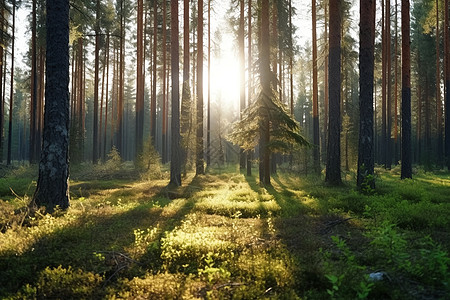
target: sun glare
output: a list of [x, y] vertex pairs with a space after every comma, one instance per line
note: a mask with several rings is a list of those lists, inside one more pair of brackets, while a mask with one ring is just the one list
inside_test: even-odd
[[229, 51], [223, 51], [221, 57], [213, 57], [211, 61], [211, 100], [220, 103], [222, 107], [230, 107], [234, 109], [238, 107], [240, 86], [239, 75], [239, 65], [237, 57], [234, 55], [233, 50]]

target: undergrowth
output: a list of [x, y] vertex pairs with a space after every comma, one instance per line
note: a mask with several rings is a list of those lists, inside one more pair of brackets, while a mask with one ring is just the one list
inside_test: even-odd
[[211, 170], [208, 175], [193, 177], [191, 173], [185, 178], [182, 187], [169, 189], [164, 167], [153, 168], [157, 173], [142, 175], [148, 160], [141, 162], [140, 170], [131, 164], [122, 162], [116, 153], [111, 153], [109, 160], [96, 166], [74, 167], [71, 185], [71, 207], [66, 211], [56, 211], [52, 216], [39, 211], [32, 216], [25, 210], [34, 187], [35, 173], [24, 167], [10, 171], [0, 181], [0, 299], [136, 299], [398, 299], [445, 298], [450, 292], [449, 225], [450, 201], [447, 195], [450, 179], [444, 174], [424, 173], [412, 180], [399, 181], [394, 172], [378, 171], [375, 189], [360, 194], [349, 181], [340, 187], [325, 186], [318, 177], [300, 178], [287, 172], [273, 177], [273, 186], [262, 188], [254, 177], [246, 177], [231, 170]]

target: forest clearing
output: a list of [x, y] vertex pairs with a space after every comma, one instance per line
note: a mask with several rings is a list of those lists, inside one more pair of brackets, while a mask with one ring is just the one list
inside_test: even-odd
[[[283, 171], [272, 178], [272, 186], [262, 188], [254, 176], [244, 176], [234, 167], [210, 170], [207, 175], [188, 174], [182, 187], [168, 189], [168, 171], [162, 169], [158, 179], [137, 174], [131, 165], [123, 164], [117, 169], [110, 162], [99, 166], [86, 165], [72, 169], [71, 191], [71, 207], [65, 211], [55, 211], [52, 215], [36, 212], [32, 217], [26, 214], [30, 195], [35, 189], [36, 169], [25, 167], [4, 171], [0, 180], [0, 299], [279, 299], [443, 299], [449, 296], [450, 200], [448, 194], [450, 183], [449, 173], [428, 173], [416, 168], [414, 179], [398, 181], [399, 170], [376, 169], [377, 190], [364, 194], [355, 190], [353, 174], [348, 172], [341, 187], [328, 186], [317, 176], [303, 176]], [[381, 280], [371, 280], [375, 273], [382, 276]]]

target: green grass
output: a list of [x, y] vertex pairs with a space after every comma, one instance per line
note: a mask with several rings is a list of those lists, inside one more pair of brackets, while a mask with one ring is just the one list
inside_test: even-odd
[[[65, 212], [58, 211], [51, 215], [36, 214], [28, 217], [25, 207], [34, 190], [35, 173], [30, 167], [6, 171], [0, 182], [0, 298], [13, 299], [55, 298], [60, 299], [144, 298], [153, 299], [335, 299], [420, 299], [426, 296], [442, 300], [449, 294], [450, 202], [448, 195], [450, 180], [449, 174], [420, 173], [412, 180], [399, 181], [397, 173], [377, 170], [377, 189], [369, 196], [357, 192], [352, 181], [346, 181], [342, 187], [329, 187], [318, 177], [301, 177], [284, 172], [272, 178], [272, 187], [260, 187], [255, 177], [246, 177], [233, 169], [211, 170], [208, 175], [184, 178], [184, 186], [176, 189], [165, 188], [169, 180], [163, 177], [146, 180], [126, 164], [121, 176], [115, 177], [112, 169], [104, 179], [96, 179], [95, 174], [105, 166], [94, 167], [91, 174], [84, 168], [74, 168], [71, 184], [71, 207]], [[388, 279], [378, 282], [368, 281], [368, 273], [383, 271]]]

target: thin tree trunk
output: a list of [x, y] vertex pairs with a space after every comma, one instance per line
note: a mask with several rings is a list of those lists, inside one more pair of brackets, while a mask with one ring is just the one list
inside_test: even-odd
[[120, 0], [120, 8], [121, 12], [120, 19], [120, 29], [119, 62], [119, 79], [118, 100], [117, 111], [118, 115], [117, 124], [117, 148], [122, 157], [124, 156], [124, 146], [123, 142], [124, 134], [123, 113], [124, 109], [124, 84], [125, 62], [125, 54], [124, 56], [125, 48], [125, 44], [124, 11], [124, 0]]
[[329, 58], [328, 29], [328, 5], [325, 5], [324, 10], [324, 33], [325, 47], [324, 54], [325, 52], [324, 63], [324, 130], [324, 141], [323, 146], [324, 144], [323, 150], [327, 154], [328, 136], [328, 131], [329, 109]]
[[35, 152], [36, 146], [35, 147], [36, 139], [36, 128], [38, 92], [37, 89], [37, 50], [36, 39], [37, 41], [36, 32], [37, 25], [36, 10], [36, 0], [32, 0], [32, 35], [31, 39], [32, 45], [31, 54], [32, 58], [31, 65], [31, 92], [30, 115], [30, 147], [29, 160], [31, 164], [36, 163], [38, 159], [36, 151]]
[[10, 92], [9, 115], [8, 139], [7, 160], [7, 165], [11, 164], [12, 155], [11, 151], [12, 145], [12, 126], [13, 110], [14, 88], [14, 70], [15, 48], [15, 21], [16, 1], [14, 0], [12, 2], [12, 25], [11, 29], [12, 33], [11, 52], [11, 71]]
[[181, 135], [183, 139], [182, 143], [182, 149], [181, 151], [182, 159], [181, 163], [184, 175], [186, 173], [186, 169], [187, 157], [189, 146], [189, 139], [187, 135], [191, 126], [191, 109], [190, 88], [190, 44], [189, 35], [190, 31], [189, 29], [190, 25], [189, 14], [189, 0], [183, 0], [184, 8], [183, 27], [183, 75], [181, 109]]
[[401, 179], [412, 178], [411, 145], [411, 96], [410, 73], [411, 68], [410, 53], [410, 7], [409, 0], [402, 0], [402, 74], [402, 154]]
[[381, 106], [382, 120], [381, 124], [382, 130], [381, 134], [380, 147], [382, 149], [381, 160], [382, 164], [386, 167], [387, 161], [387, 143], [386, 145], [387, 137], [387, 131], [386, 108], [387, 96], [386, 85], [386, 71], [387, 67], [386, 65], [387, 57], [386, 52], [387, 44], [386, 25], [385, 4], [385, 0], [381, 0], [382, 4], [382, 64], [382, 101]]
[[103, 142], [102, 144], [103, 139], [102, 135], [103, 131], [103, 125], [104, 121], [103, 116], [104, 96], [105, 92], [105, 85], [106, 65], [107, 57], [109, 46], [108, 47], [109, 39], [109, 34], [108, 32], [106, 39], [106, 43], [104, 51], [104, 59], [102, 69], [102, 83], [101, 87], [100, 108], [100, 114], [99, 135], [99, 156], [98, 154], [99, 159], [103, 159]]
[[178, 1], [171, 1], [171, 68], [172, 90], [171, 94], [172, 98], [172, 108], [171, 131], [171, 169], [170, 182], [172, 185], [179, 186], [181, 185], [181, 163], [180, 132], [180, 117], [179, 72], [179, 41], [178, 37], [179, 33], [178, 16]]
[[387, 92], [386, 99], [386, 162], [386, 168], [391, 170], [392, 156], [392, 144], [391, 139], [392, 117], [392, 96], [391, 71], [392, 67], [391, 48], [391, 33], [390, 26], [391, 28], [390, 7], [390, 0], [386, 0], [386, 10], [385, 19], [386, 23], [385, 27], [386, 37], [385, 41], [386, 43], [386, 85], [387, 83], [386, 92]]
[[94, 108], [93, 115], [94, 113], [93, 120], [93, 148], [92, 161], [95, 165], [98, 161], [98, 122], [99, 90], [99, 64], [100, 42], [100, 0], [96, 0], [96, 14], [95, 37], [95, 42], [94, 75]]
[[166, 163], [168, 158], [166, 146], [167, 138], [167, 110], [168, 110], [166, 98], [166, 57], [166, 14], [167, 16], [166, 7], [166, 1], [163, 1], [162, 6], [163, 15], [162, 32], [162, 44], [163, 42], [162, 49], [162, 79], [163, 83], [162, 90], [162, 99], [163, 103], [162, 108], [162, 163]]
[[398, 163], [398, 107], [398, 53], [398, 2], [399, 1], [395, 0], [395, 36], [394, 65], [394, 78], [395, 82], [394, 87], [394, 164], [397, 165]]
[[198, 29], [197, 27], [198, 34], [197, 65], [197, 112], [196, 145], [196, 175], [204, 174], [204, 159], [203, 136], [203, 0], [198, 0]]
[[156, 143], [156, 96], [157, 98], [156, 92], [157, 66], [157, 29], [158, 25], [157, 18], [157, 2], [158, 1], [154, 0], [153, 11], [153, 64], [152, 85], [151, 108], [151, 117], [150, 115], [151, 122], [150, 126], [151, 136], [151, 140], [154, 146]]
[[208, 60], [208, 91], [207, 98], [208, 96], [207, 103], [207, 142], [206, 161], [208, 168], [211, 164], [211, 0], [208, 0], [208, 13], [207, 11], [208, 17]]
[[[253, 72], [252, 65], [252, 0], [248, 0], [248, 97], [247, 106], [251, 106], [252, 96], [252, 80], [251, 76]], [[252, 155], [252, 151], [248, 151], [246, 156], [246, 160], [247, 176], [251, 176], [252, 174], [252, 160], [251, 162]]]
[[144, 54], [144, 26], [143, 22], [144, 8], [144, 0], [138, 0], [137, 5], [137, 59], [136, 92], [136, 137], [135, 144], [136, 148], [135, 161], [139, 161], [143, 153], [143, 143], [144, 121]]
[[445, 105], [444, 109], [445, 113], [445, 144], [444, 144], [446, 160], [447, 169], [450, 170], [450, 48], [449, 25], [449, 7], [448, 0], [444, 0], [444, 13], [445, 11], [444, 20], [444, 35], [445, 41], [444, 48], [445, 58], [444, 56], [445, 64]]
[[108, 116], [109, 93], [109, 68], [110, 48], [110, 39], [109, 32], [107, 36], [106, 47], [105, 51], [106, 53], [106, 87], [105, 108], [105, 118], [103, 142], [103, 155], [102, 157], [104, 161], [106, 158], [106, 154], [107, 136]]
[[436, 6], [436, 117], [437, 139], [437, 164], [441, 169], [443, 166], [443, 147], [442, 116], [441, 87], [441, 83], [440, 62], [440, 39], [439, 34], [440, 36], [439, 21], [440, 23], [439, 14], [439, 2], [440, 1], [436, 0], [435, 4]]
[[313, 93], [312, 97], [313, 107], [313, 143], [314, 145], [313, 152], [314, 170], [316, 174], [320, 175], [321, 170], [320, 165], [320, 151], [319, 128], [318, 89], [318, 81], [317, 58], [317, 45], [316, 22], [316, 0], [312, 0], [312, 46], [313, 80]]
[[271, 90], [271, 85], [270, 54], [269, 15], [269, 0], [261, 0], [260, 37], [261, 42], [260, 43], [260, 77], [262, 92], [260, 107], [260, 139], [259, 143], [260, 163], [260, 184], [270, 185], [270, 151], [268, 147], [270, 140], [270, 122], [268, 110], [268, 107], [272, 93]]

